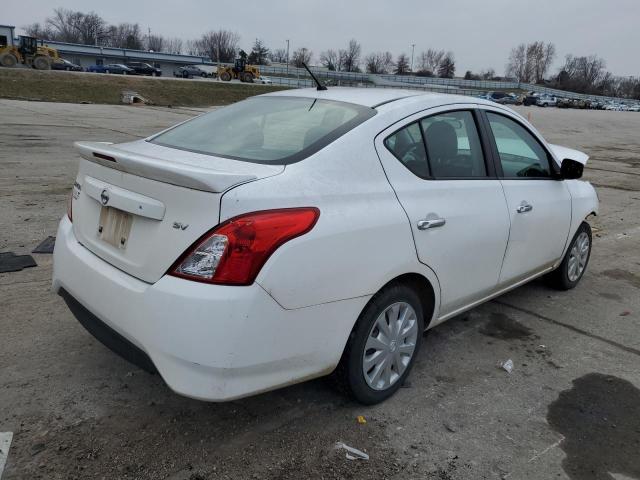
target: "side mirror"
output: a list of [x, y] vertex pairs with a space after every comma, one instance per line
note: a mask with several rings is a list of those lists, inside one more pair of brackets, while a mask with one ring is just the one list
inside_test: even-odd
[[560, 175], [563, 180], [578, 179], [582, 177], [584, 168], [583, 164], [577, 161], [570, 159], [564, 159], [561, 164], [561, 168]]

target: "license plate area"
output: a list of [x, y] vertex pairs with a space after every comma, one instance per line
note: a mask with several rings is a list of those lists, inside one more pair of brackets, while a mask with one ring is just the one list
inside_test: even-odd
[[131, 228], [133, 217], [130, 213], [125, 212], [112, 207], [102, 206], [101, 208], [98, 227], [98, 237], [103, 241], [119, 249], [125, 249], [127, 245]]

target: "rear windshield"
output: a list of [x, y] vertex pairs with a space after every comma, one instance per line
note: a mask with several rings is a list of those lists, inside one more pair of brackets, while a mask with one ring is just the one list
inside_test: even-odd
[[172, 129], [153, 137], [150, 141], [164, 146], [257, 163], [284, 164], [296, 162], [314, 153], [375, 114], [375, 110], [359, 105], [311, 98], [267, 96], [251, 98], [195, 118]]

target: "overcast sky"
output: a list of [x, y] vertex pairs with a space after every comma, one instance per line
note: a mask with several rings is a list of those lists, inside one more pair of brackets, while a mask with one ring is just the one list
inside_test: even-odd
[[136, 0], [4, 0], [0, 23], [9, 23], [21, 27], [36, 21], [43, 21], [55, 6], [84, 11], [94, 10], [111, 23], [128, 22], [140, 24], [143, 29], [169, 36], [191, 39], [208, 30], [223, 28], [237, 31], [241, 36], [241, 47], [248, 50], [256, 37], [261, 38], [272, 49], [286, 46], [286, 38], [291, 40], [291, 50], [305, 45], [312, 50], [316, 61], [321, 50], [343, 48], [352, 37], [362, 43], [363, 53], [380, 50], [389, 50], [396, 55], [402, 52], [411, 55], [411, 44], [415, 44], [415, 54], [430, 47], [454, 51], [458, 76], [468, 70], [477, 71], [491, 67], [502, 75], [510, 49], [518, 43], [539, 40], [555, 42], [558, 54], [554, 67], [554, 72], [567, 54], [584, 55], [595, 53], [606, 60], [608, 69], [617, 75], [640, 75], [640, 0], [303, 0], [182, 0], [175, 2]]

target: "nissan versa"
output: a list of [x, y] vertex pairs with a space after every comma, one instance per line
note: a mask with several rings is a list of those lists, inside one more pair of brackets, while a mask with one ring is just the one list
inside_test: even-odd
[[326, 90], [290, 90], [258, 96], [200, 116], [145, 139], [121, 144], [80, 142], [75, 145], [82, 158], [66, 216], [60, 221], [55, 248], [53, 286], [87, 330], [123, 357], [161, 375], [171, 389], [186, 396], [213, 401], [231, 400], [329, 374], [354, 398], [366, 404], [378, 403], [396, 392], [409, 373], [420, 348], [423, 331], [481, 303], [545, 274], [555, 287], [568, 290], [578, 284], [588, 264], [592, 241], [587, 217], [598, 212], [598, 199], [591, 184], [579, 180], [588, 157], [581, 152], [547, 143], [526, 120], [506, 107], [478, 98], [386, 89], [333, 88]]

